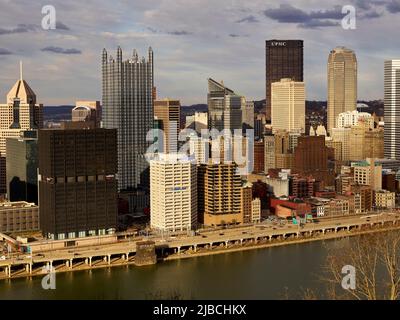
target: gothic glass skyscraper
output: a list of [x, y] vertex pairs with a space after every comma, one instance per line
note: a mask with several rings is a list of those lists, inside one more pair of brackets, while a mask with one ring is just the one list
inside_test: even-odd
[[148, 164], [145, 158], [145, 154], [151, 142], [146, 140], [146, 136], [153, 127], [153, 98], [152, 93], [154, 85], [153, 74], [153, 51], [149, 47], [147, 61], [144, 57], [139, 58], [135, 49], [131, 58], [123, 61], [121, 48], [118, 47], [116, 60], [104, 49], [102, 55], [102, 80], [103, 128], [117, 129], [118, 143], [118, 190], [134, 190], [140, 188], [147, 188], [149, 183], [148, 170]]

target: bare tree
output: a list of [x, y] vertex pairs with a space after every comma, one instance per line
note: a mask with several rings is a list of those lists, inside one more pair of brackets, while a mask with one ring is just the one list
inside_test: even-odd
[[[320, 279], [326, 286], [326, 298], [331, 299], [382, 300], [397, 300], [400, 296], [400, 231], [391, 231], [350, 238], [348, 243], [340, 248], [330, 249]], [[355, 274], [356, 284], [355, 289], [345, 289], [341, 286], [344, 275], [341, 268], [348, 265], [353, 266], [356, 272]]]

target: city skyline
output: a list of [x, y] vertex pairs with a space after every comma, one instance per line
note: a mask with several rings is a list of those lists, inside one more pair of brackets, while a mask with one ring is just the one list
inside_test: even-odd
[[[121, 0], [110, 3], [104, 0], [71, 1], [37, 5], [28, 0], [0, 0], [5, 17], [0, 20], [0, 97], [6, 98], [0, 105], [0, 283], [0, 299], [93, 299], [196, 300], [197, 308], [167, 303], [136, 308], [156, 316], [234, 316], [238, 305], [211, 301], [288, 300], [400, 300], [400, 51], [396, 42], [396, 19], [400, 12], [400, 0], [345, 0], [323, 5], [317, 0], [290, 2], [223, 0]], [[245, 302], [250, 315], [259, 314]]]
[[[5, 69], [0, 78], [1, 95], [15, 79], [19, 60], [24, 60], [26, 77], [34, 88], [40, 88], [38, 95], [47, 98], [42, 102], [47, 105], [71, 104], [75, 101], [84, 98], [101, 100], [101, 79], [96, 61], [104, 47], [115, 48], [119, 45], [123, 48], [135, 47], [142, 52], [149, 46], [153, 46], [159, 57], [155, 66], [155, 84], [161, 96], [173, 96], [180, 99], [183, 105], [204, 103], [208, 76], [219, 80], [224, 79], [227, 84], [235, 87], [237, 91], [252, 100], [262, 100], [265, 96], [265, 74], [261, 69], [265, 62], [264, 50], [265, 40], [277, 38], [282, 39], [304, 39], [304, 79], [308, 86], [308, 99], [313, 100], [326, 100], [327, 83], [325, 67], [330, 50], [338, 46], [345, 46], [355, 51], [359, 61], [359, 99], [383, 99], [383, 60], [397, 59], [396, 44], [390, 39], [395, 37], [393, 25], [400, 8], [395, 6], [393, 1], [368, 2], [352, 1], [339, 1], [338, 6], [316, 4], [317, 1], [301, 1], [293, 5], [256, 1], [250, 5], [232, 1], [220, 1], [212, 6], [204, 6], [196, 1], [185, 2], [183, 6], [177, 3], [161, 2], [132, 3], [124, 2], [117, 7], [106, 3], [91, 8], [92, 15], [83, 15], [89, 5], [73, 2], [65, 4], [55, 0], [53, 4], [57, 11], [57, 30], [41, 30], [41, 5], [21, 0], [8, 4], [9, 15], [3, 18], [0, 27], [0, 58]], [[354, 5], [357, 11], [357, 26], [355, 30], [344, 30], [340, 24], [342, 17], [341, 6], [347, 4]], [[165, 28], [167, 21], [176, 21], [172, 29]], [[185, 83], [185, 87], [173, 86], [177, 81]], [[23, 5], [28, 10], [20, 10]], [[207, 18], [208, 24], [202, 23]]]

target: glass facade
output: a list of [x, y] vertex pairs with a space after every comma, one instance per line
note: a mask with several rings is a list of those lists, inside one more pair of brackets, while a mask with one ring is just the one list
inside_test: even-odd
[[133, 190], [137, 188], [149, 188], [148, 164], [145, 158], [145, 154], [152, 141], [146, 141], [146, 136], [153, 127], [153, 52], [150, 47], [148, 51], [148, 59], [143, 58], [139, 59], [135, 49], [132, 58], [124, 61], [122, 59], [122, 49], [118, 48], [116, 60], [108, 55], [106, 49], [103, 50], [102, 61], [102, 95], [103, 111], [102, 115], [103, 127], [109, 129], [117, 129], [118, 161], [118, 188], [120, 191], [127, 190]]

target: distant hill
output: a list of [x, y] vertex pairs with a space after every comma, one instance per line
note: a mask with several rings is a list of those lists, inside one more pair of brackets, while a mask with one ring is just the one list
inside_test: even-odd
[[[52, 121], [57, 122], [71, 119], [71, 111], [74, 106], [72, 105], [62, 105], [58, 106], [44, 106], [44, 121]], [[327, 101], [306, 101], [306, 114], [326, 114]], [[362, 111], [373, 113], [375, 112], [378, 116], [383, 116], [383, 112], [384, 104], [382, 100], [374, 100], [372, 101], [359, 101], [358, 103], [366, 104], [368, 106], [364, 108], [363, 107]], [[193, 104], [195, 105], [182, 106], [181, 111], [181, 115], [183, 119], [188, 115], [192, 115], [196, 112], [207, 112], [207, 104]], [[254, 101], [255, 105], [255, 112], [260, 112], [265, 104], [265, 98], [264, 100]]]
[[207, 104], [193, 104], [195, 105], [186, 106], [182, 106], [181, 109], [181, 113], [183, 113], [185, 115], [190, 115], [195, 113], [196, 112], [207, 112], [208, 108]]
[[44, 106], [44, 121], [50, 121], [57, 122], [65, 120], [70, 120], [71, 118], [71, 112], [74, 107], [75, 106], [69, 105], [63, 105], [59, 106]]

